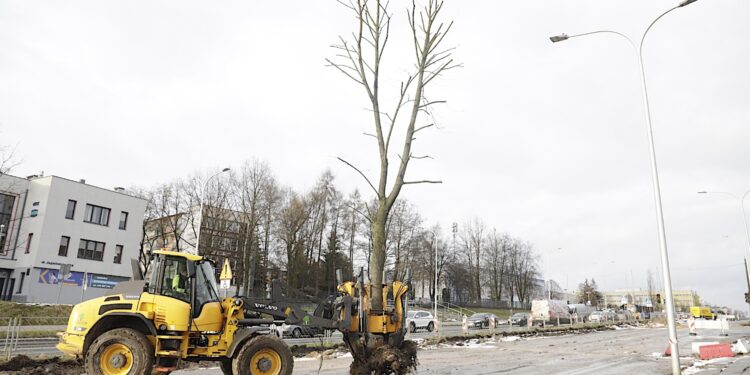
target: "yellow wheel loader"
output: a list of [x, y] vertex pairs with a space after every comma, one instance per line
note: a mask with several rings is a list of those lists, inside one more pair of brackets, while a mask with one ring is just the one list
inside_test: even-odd
[[273, 319], [261, 319], [258, 312], [246, 307], [246, 301], [239, 297], [220, 299], [215, 278], [215, 269], [211, 262], [199, 256], [169, 251], [155, 251], [142, 289], [93, 299], [77, 305], [73, 308], [66, 331], [59, 334], [60, 342], [56, 347], [63, 352], [84, 359], [86, 373], [90, 375], [147, 375], [154, 370], [168, 373], [176, 369], [180, 361], [219, 361], [223, 374], [248, 375], [290, 375], [293, 369], [293, 359], [290, 349], [283, 341], [269, 334]]

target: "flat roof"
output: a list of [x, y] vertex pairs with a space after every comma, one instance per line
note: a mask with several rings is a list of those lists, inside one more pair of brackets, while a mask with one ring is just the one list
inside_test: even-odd
[[133, 195], [111, 189], [109, 189], [94, 185], [54, 175], [40, 176], [24, 178], [16, 176], [8, 175], [9, 176], [31, 181], [43, 179], [48, 178], [55, 178], [63, 180], [69, 182], [83, 185], [106, 191], [117, 194], [144, 201], [148, 201], [146, 199]]

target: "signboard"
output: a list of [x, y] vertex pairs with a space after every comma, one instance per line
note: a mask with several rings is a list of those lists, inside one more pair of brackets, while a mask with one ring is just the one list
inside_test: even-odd
[[[41, 269], [38, 280], [38, 283], [42, 284], [53, 285], [57, 285], [60, 283], [59, 270], [55, 269]], [[84, 273], [80, 272], [69, 272], [65, 276], [64, 280], [62, 280], [62, 284], [68, 286], [82, 286], [84, 278]]]
[[650, 297], [645, 297], [644, 302], [644, 306], [647, 307], [653, 307], [653, 305], [651, 301]]
[[226, 258], [220, 276], [220, 280], [224, 281], [225, 280], [230, 280], [231, 282], [232, 277], [233, 277], [228, 258], [227, 260]]
[[88, 285], [94, 288], [113, 289], [121, 280], [108, 276], [104, 275], [100, 275], [88, 274]]
[[220, 281], [220, 288], [223, 289], [230, 289], [231, 285], [230, 284], [231, 280], [227, 280], [223, 279], [221, 280]]

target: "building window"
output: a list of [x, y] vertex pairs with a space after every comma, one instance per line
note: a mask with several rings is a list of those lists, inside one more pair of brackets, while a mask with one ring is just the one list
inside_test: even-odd
[[122, 260], [123, 246], [124, 245], [116, 245], [116, 251], [114, 259], [114, 263], [119, 264], [120, 264]]
[[77, 201], [73, 200], [68, 200], [68, 202], [65, 217], [67, 219], [74, 219], [75, 212]]
[[21, 294], [23, 289], [23, 286], [26, 274], [21, 272], [20, 277], [21, 275], [18, 289], [17, 294]]
[[128, 212], [126, 212], [122, 211], [120, 216], [119, 227], [120, 230], [125, 230], [127, 226]]
[[26, 244], [25, 249], [25, 254], [29, 254], [30, 252], [31, 243], [33, 239], [33, 233], [29, 233], [28, 235]]
[[0, 252], [4, 251], [6, 239], [9, 237], [10, 231], [10, 225], [12, 212], [15, 200], [15, 197], [10, 195], [0, 194]]
[[84, 222], [91, 223], [99, 225], [107, 226], [108, 224], [110, 213], [110, 209], [108, 208], [87, 204], [84, 218]]
[[79, 245], [78, 253], [77, 257], [81, 259], [87, 259], [91, 260], [102, 261], [105, 247], [105, 243], [101, 242], [93, 241], [89, 240], [81, 239]]
[[60, 242], [58, 255], [67, 257], [68, 250], [70, 239], [70, 237], [66, 236], [62, 236]]

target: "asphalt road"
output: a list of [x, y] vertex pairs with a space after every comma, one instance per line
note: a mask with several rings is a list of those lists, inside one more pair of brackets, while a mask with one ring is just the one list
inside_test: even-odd
[[[442, 346], [423, 349], [418, 353], [420, 364], [417, 374], [558, 374], [562, 375], [605, 374], [671, 374], [670, 359], [662, 356], [668, 341], [666, 328], [635, 327], [609, 331], [549, 337], [540, 337], [492, 341], [480, 344]], [[682, 363], [686, 366], [693, 365], [694, 360], [690, 355], [692, 341], [733, 341], [741, 337], [750, 337], [750, 328], [733, 323], [728, 337], [720, 336], [718, 331], [699, 331], [699, 336], [689, 336], [686, 328], [678, 331]], [[337, 375], [347, 374], [351, 358], [347, 356], [323, 361], [320, 374]], [[319, 359], [304, 358], [295, 360], [295, 374], [318, 374]], [[219, 368], [177, 371], [173, 375], [190, 375], [199, 373], [203, 375], [221, 375]], [[707, 367], [722, 365], [718, 363]]]

